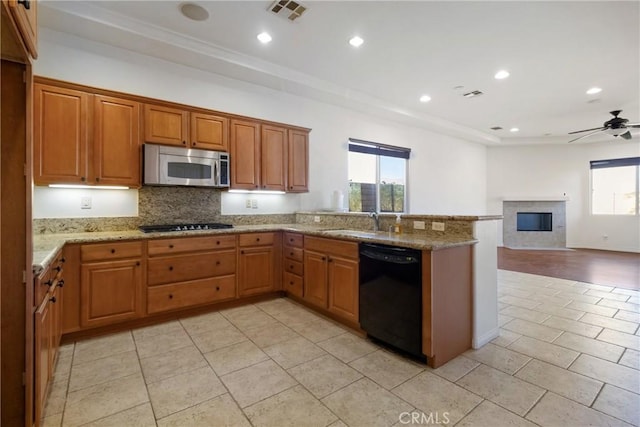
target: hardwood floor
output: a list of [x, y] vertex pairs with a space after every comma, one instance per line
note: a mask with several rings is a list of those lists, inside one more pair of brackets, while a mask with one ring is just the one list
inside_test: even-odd
[[506, 270], [528, 273], [611, 286], [622, 287], [630, 289], [640, 289], [640, 254], [634, 253], [606, 251], [586, 249], [566, 250], [531, 250], [511, 249], [498, 247], [498, 268]]

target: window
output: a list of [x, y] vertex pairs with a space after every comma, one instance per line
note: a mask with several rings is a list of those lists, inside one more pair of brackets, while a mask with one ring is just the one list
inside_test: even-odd
[[348, 169], [349, 177], [349, 211], [356, 212], [367, 212], [371, 211], [384, 212], [405, 212], [407, 196], [407, 160], [410, 154], [410, 149], [385, 145], [372, 142], [349, 138], [349, 147]]
[[591, 201], [592, 215], [638, 215], [640, 210], [639, 194], [640, 178], [640, 157], [626, 158], [594, 161], [590, 161], [592, 193]]

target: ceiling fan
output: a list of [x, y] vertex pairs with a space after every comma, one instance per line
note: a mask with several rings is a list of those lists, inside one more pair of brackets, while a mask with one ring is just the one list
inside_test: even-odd
[[575, 134], [585, 132], [591, 132], [571, 140], [570, 139], [569, 143], [594, 135], [598, 133], [605, 132], [616, 137], [619, 136], [627, 140], [632, 138], [630, 131], [631, 128], [640, 128], [640, 123], [632, 124], [628, 124], [628, 119], [617, 117], [623, 110], [614, 110], [609, 113], [615, 117], [604, 123], [602, 127], [582, 130], [579, 131], [569, 132], [569, 134]]

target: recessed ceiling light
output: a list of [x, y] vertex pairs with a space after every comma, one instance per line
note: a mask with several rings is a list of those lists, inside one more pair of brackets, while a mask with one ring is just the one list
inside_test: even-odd
[[590, 95], [591, 95], [599, 93], [603, 90], [602, 89], [598, 87], [592, 87], [585, 92]]
[[257, 38], [261, 43], [266, 44], [272, 41], [272, 37], [266, 32], [263, 32], [259, 34], [258, 33]]
[[349, 45], [350, 44], [355, 47], [357, 47], [361, 46], [364, 42], [364, 41], [361, 37], [357, 36], [353, 36], [349, 41]]
[[504, 70], [499, 70], [494, 76], [494, 78], [499, 80], [507, 78], [510, 74], [508, 71]]
[[429, 102], [431, 99], [432, 98], [428, 95], [424, 94], [419, 98], [420, 102], [425, 103]]
[[208, 11], [201, 6], [191, 3], [185, 3], [180, 8], [183, 15], [192, 20], [197, 21], [203, 21], [208, 19], [209, 15]]
[[509, 131], [514, 133], [519, 131], [519, 128], [515, 127], [514, 127], [510, 129], [511, 130]]

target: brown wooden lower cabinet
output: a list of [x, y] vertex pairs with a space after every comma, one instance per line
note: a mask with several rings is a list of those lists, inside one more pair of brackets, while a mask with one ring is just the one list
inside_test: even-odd
[[45, 402], [49, 385], [50, 371], [50, 353], [52, 349], [51, 334], [51, 318], [50, 301], [46, 299], [35, 313], [35, 320], [34, 324], [35, 330], [35, 350], [34, 354], [35, 374], [35, 385], [34, 389], [35, 397], [34, 401], [35, 411], [35, 420], [40, 420], [43, 416]]
[[81, 327], [101, 326], [137, 318], [142, 315], [142, 260], [138, 258], [114, 261], [82, 264], [81, 271]]
[[171, 310], [232, 299], [236, 297], [236, 274], [226, 276], [210, 278], [186, 282], [164, 285], [149, 287], [147, 291], [147, 312], [150, 314]]
[[304, 255], [304, 294], [303, 298], [312, 304], [324, 309], [353, 324], [358, 324], [358, 295], [359, 279], [358, 244], [354, 242], [314, 237], [306, 237]]
[[248, 247], [239, 249], [238, 266], [238, 285], [239, 297], [274, 291], [274, 258], [275, 252], [273, 246], [265, 246], [261, 247]]

